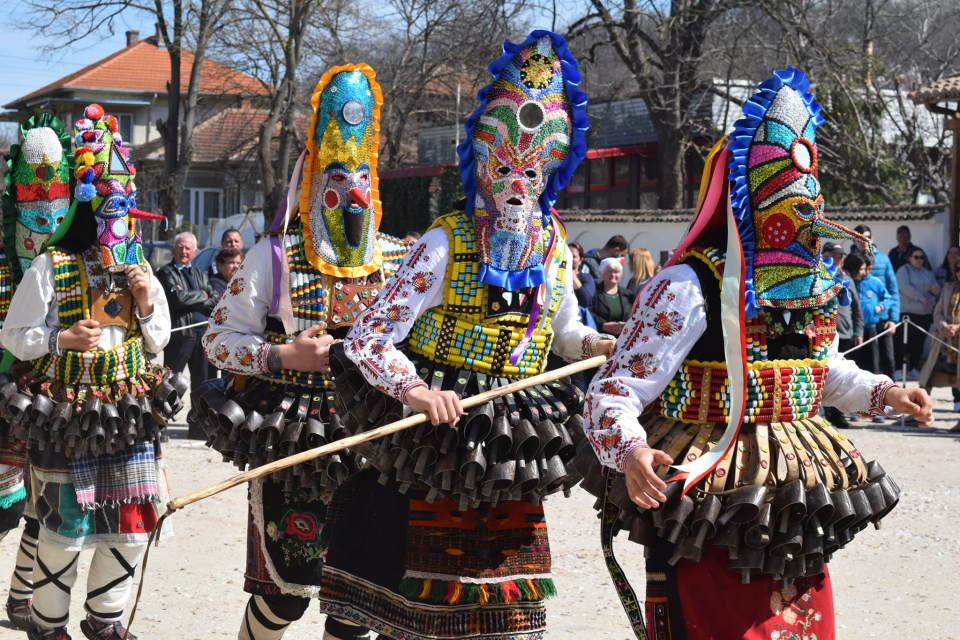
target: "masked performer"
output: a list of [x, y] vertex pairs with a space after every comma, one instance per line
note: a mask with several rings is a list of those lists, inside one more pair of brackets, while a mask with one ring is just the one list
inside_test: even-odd
[[[204, 415], [210, 445], [222, 452], [226, 461], [250, 467], [345, 436], [330, 403], [332, 388], [327, 375], [327, 351], [333, 338], [340, 338], [374, 299], [404, 253], [400, 241], [378, 233], [380, 206], [376, 168], [381, 92], [369, 65], [337, 66], [323, 75], [315, 89], [298, 214], [286, 220], [285, 210], [278, 215], [272, 237], [259, 243], [249, 252], [214, 311], [202, 343], [212, 364], [235, 374], [223, 392], [216, 388], [195, 397]], [[250, 490], [250, 512], [245, 590], [251, 594], [239, 635], [240, 639], [280, 638], [291, 623], [301, 618], [312, 597], [317, 597], [326, 547], [324, 524], [332, 491], [356, 466], [351, 455], [345, 454], [254, 481]], [[347, 638], [366, 635], [367, 630], [327, 617], [325, 637]], [[292, 199], [301, 173], [298, 164], [288, 200]]]
[[820, 259], [821, 239], [864, 239], [823, 217], [814, 131], [823, 120], [801, 71], [777, 71], [747, 103], [730, 141], [721, 141], [709, 156], [696, 217], [669, 265], [645, 286], [612, 356], [591, 383], [585, 427], [600, 463], [609, 468], [605, 484], [597, 468], [586, 470], [585, 486], [604, 496], [603, 544], [610, 571], [639, 638], [644, 632], [639, 607], [612, 554], [612, 534], [626, 528], [631, 540], [647, 545], [647, 637], [668, 639], [745, 638], [834, 638], [832, 591], [825, 563], [858, 532], [879, 520], [897, 504], [899, 489], [877, 462], [866, 463], [860, 451], [817, 412], [822, 404], [875, 417], [908, 411], [923, 423], [931, 422], [931, 402], [923, 390], [899, 388], [886, 377], [862, 371], [836, 352], [837, 305], [848, 304], [847, 283], [834, 277], [836, 268]]
[[[20, 142], [12, 147], [7, 164], [5, 189], [2, 198], [3, 222], [3, 249], [0, 253], [0, 290], [4, 299], [0, 304], [0, 329], [8, 309], [10, 296], [33, 260], [37, 256], [66, 215], [71, 201], [70, 192], [73, 162], [70, 136], [57, 118], [43, 113], [23, 123], [20, 128]], [[0, 442], [0, 540], [18, 526], [21, 516], [26, 522], [20, 542], [6, 607], [7, 616], [14, 625], [26, 631], [31, 625], [32, 572], [39, 526], [28, 497], [29, 468], [26, 464], [24, 441], [10, 440], [9, 425], [1, 416], [8, 438]], [[4, 359], [0, 366], [0, 388], [10, 383], [9, 367], [13, 360], [12, 354], [4, 353]]]
[[[22, 362], [12, 365], [15, 381], [0, 390], [0, 410], [9, 422], [13, 437], [26, 443], [31, 468], [32, 500], [40, 527], [33, 574], [33, 627], [30, 638], [66, 638], [71, 590], [76, 580], [79, 551], [95, 548], [87, 586], [86, 617], [79, 626], [87, 638], [102, 640], [123, 637], [121, 619], [136, 566], [168, 494], [156, 441], [166, 421], [182, 406], [179, 397], [186, 388], [180, 380], [168, 380], [170, 372], [147, 362], [145, 351], [158, 353], [169, 339], [170, 321], [163, 290], [143, 260], [138, 219], [163, 219], [135, 209], [134, 171], [120, 140], [116, 118], [104, 115], [100, 105], [89, 105], [76, 126], [76, 197], [48, 243], [51, 247], [33, 260], [15, 293], [0, 336], [5, 347]], [[42, 242], [25, 230], [22, 238]]]
[[400, 269], [369, 310], [361, 314], [344, 344], [348, 367], [336, 378], [343, 424], [354, 433], [395, 420], [406, 410], [427, 412], [432, 423], [356, 449], [370, 469], [353, 476], [336, 492], [329, 513], [332, 532], [322, 581], [321, 611], [340, 615], [391, 638], [540, 637], [545, 627], [544, 599], [554, 593], [542, 498], [574, 482], [563, 463], [574, 455], [572, 431], [583, 432], [578, 414], [583, 398], [568, 381], [517, 392], [477, 408], [462, 420], [459, 398], [542, 372], [550, 349], [571, 361], [592, 356], [613, 344], [581, 324], [571, 284], [564, 230], [550, 207], [584, 155], [585, 97], [578, 89], [578, 69], [561, 36], [538, 30], [520, 45], [504, 44], [505, 55], [489, 67], [495, 81], [478, 94], [482, 104], [467, 122], [468, 140], [458, 149], [466, 192], [465, 209], [440, 218], [408, 253]]

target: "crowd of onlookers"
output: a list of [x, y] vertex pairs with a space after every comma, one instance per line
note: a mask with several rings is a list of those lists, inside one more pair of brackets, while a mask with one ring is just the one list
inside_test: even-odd
[[[863, 369], [902, 381], [904, 361], [907, 366], [907, 381], [918, 381], [921, 387], [948, 386], [952, 388], [956, 411], [960, 413], [960, 389], [957, 384], [960, 365], [956, 351], [935, 340], [930, 341], [930, 347], [924, 360], [927, 334], [911, 326], [906, 331], [906, 342], [902, 322], [907, 316], [912, 323], [955, 348], [960, 345], [960, 245], [951, 245], [941, 265], [933, 269], [924, 250], [913, 244], [909, 226], [903, 225], [897, 229], [897, 243], [886, 255], [874, 245], [871, 228], [861, 224], [854, 229], [868, 241], [855, 241], [847, 250], [837, 242], [823, 242], [822, 256], [839, 267], [838, 276], [850, 282], [851, 305], [839, 307], [837, 321], [838, 351], [847, 353]], [[640, 289], [663, 265], [656, 265], [650, 252], [643, 248], [631, 250], [624, 236], [614, 235], [603, 247], [587, 251], [578, 243], [570, 243], [573, 265], [573, 285], [583, 321], [603, 332], [618, 336], [630, 314], [633, 302]], [[828, 410], [826, 416], [841, 427], [847, 419], [837, 411]], [[960, 431], [960, 421], [953, 430]]]

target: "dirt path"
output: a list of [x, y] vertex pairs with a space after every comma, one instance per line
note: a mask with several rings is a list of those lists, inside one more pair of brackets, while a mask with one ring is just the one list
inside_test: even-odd
[[[960, 437], [945, 430], [957, 421], [947, 389], [936, 391], [938, 427], [925, 432], [873, 428], [866, 423], [847, 432], [869, 459], [878, 458], [904, 491], [901, 502], [879, 531], [867, 530], [832, 562], [839, 640], [859, 640], [863, 638], [960, 639], [956, 617], [960, 614]], [[151, 552], [143, 599], [133, 631], [144, 640], [199, 640], [235, 638], [246, 597], [242, 591], [246, 528], [245, 490], [238, 488], [190, 507], [173, 517], [176, 536]], [[558, 597], [548, 602], [548, 639], [630, 640], [632, 635], [607, 574], [599, 546], [599, 523], [591, 507], [592, 497], [578, 489], [569, 500], [555, 497], [546, 504]], [[186, 429], [180, 425], [171, 428], [172, 439], [165, 452], [174, 495], [182, 495], [230, 475], [230, 468], [200, 443], [184, 439]], [[643, 593], [642, 549], [620, 536], [616, 553], [636, 588]], [[317, 606], [312, 605], [306, 616], [285, 636], [293, 640], [315, 640], [322, 634]], [[19, 537], [14, 531], [0, 546], [0, 594], [9, 582]], [[80, 638], [81, 601], [75, 597], [70, 626], [74, 638]], [[26, 637], [3, 621], [0, 625], [0, 640]], [[90, 553], [83, 555], [76, 592], [82, 592]]]

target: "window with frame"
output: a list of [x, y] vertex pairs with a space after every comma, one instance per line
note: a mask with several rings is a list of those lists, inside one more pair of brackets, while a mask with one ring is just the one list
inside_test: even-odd
[[590, 161], [590, 191], [607, 189], [609, 185], [609, 161], [605, 158], [600, 158]]
[[586, 180], [585, 163], [581, 163], [573, 174], [566, 188], [567, 193], [582, 193], [585, 189]]
[[133, 127], [133, 116], [130, 114], [119, 114], [116, 116], [118, 123], [118, 130], [122, 139], [124, 146], [129, 146], [133, 145], [133, 135], [132, 131]]
[[620, 156], [615, 159], [614, 176], [614, 186], [624, 186], [630, 184], [631, 170], [631, 156]]

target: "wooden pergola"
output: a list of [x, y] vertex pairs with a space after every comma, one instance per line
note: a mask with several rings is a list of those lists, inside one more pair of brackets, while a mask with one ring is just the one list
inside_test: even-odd
[[960, 241], [960, 75], [935, 82], [909, 94], [915, 104], [923, 104], [930, 112], [945, 116], [945, 129], [953, 132], [950, 198], [951, 202], [950, 215], [950, 245]]

